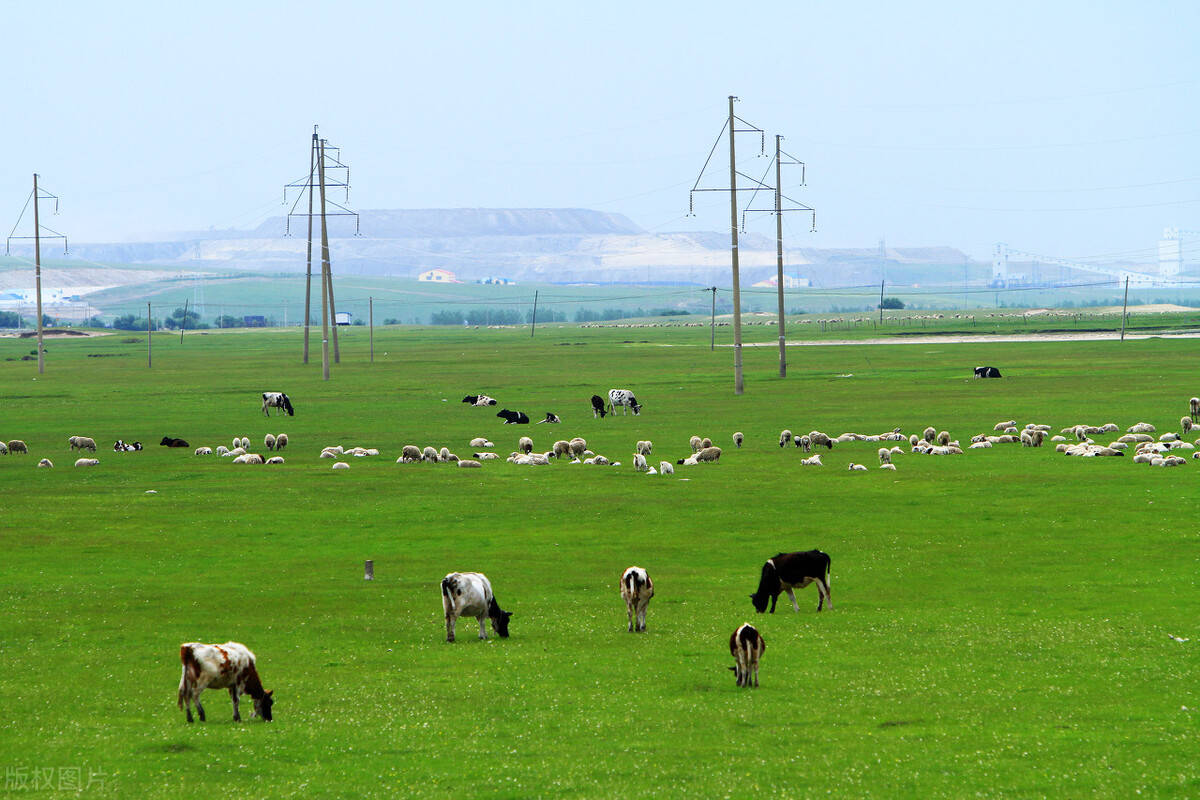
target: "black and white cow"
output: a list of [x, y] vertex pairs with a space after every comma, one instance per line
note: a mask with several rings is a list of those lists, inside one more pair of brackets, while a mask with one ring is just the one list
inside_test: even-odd
[[137, 441], [131, 443], [127, 443], [122, 440], [117, 440], [114, 444], [113, 448], [115, 452], [128, 452], [139, 451], [143, 449], [142, 443]]
[[730, 651], [735, 659], [736, 667], [729, 667], [735, 674], [738, 687], [758, 687], [758, 668], [760, 659], [765, 650], [765, 641], [754, 626], [747, 622], [738, 627], [730, 638]]
[[591, 401], [594, 418], [598, 417], [603, 418], [608, 413], [604, 399], [598, 395], [592, 395]]
[[277, 392], [262, 392], [262, 408], [264, 415], [270, 416], [269, 408], [275, 408], [280, 409], [290, 416], [294, 416], [294, 409], [288, 397], [285, 393]]
[[230, 642], [218, 645], [193, 642], [181, 645], [180, 652], [182, 671], [177, 703], [182, 710], [186, 705], [187, 722], [193, 722], [191, 706], [195, 704], [201, 723], [207, 719], [199, 698], [205, 688], [228, 688], [233, 705], [233, 721], [240, 721], [239, 699], [241, 694], [248, 694], [253, 698], [255, 714], [267, 721], [272, 721], [273, 691], [265, 691], [257, 672], [254, 654], [240, 643]]
[[627, 413], [626, 409], [632, 409], [634, 415], [639, 415], [642, 405], [638, 403], [632, 391], [627, 389], [611, 389], [608, 394], [609, 398], [609, 412], [615, 414], [615, 408], [619, 406], [623, 408], [623, 415]]
[[620, 593], [627, 606], [628, 624], [628, 632], [646, 632], [646, 614], [649, 601], [654, 595], [654, 589], [653, 582], [644, 568], [631, 566], [623, 572], [620, 582]]
[[529, 417], [524, 413], [511, 411], [503, 409], [495, 415], [505, 420], [504, 424], [529, 424]]
[[160, 442], [160, 446], [173, 447], [181, 447], [185, 448], [190, 446], [186, 440], [164, 436]]
[[991, 366], [978, 366], [974, 368], [974, 378], [1001, 378], [1002, 376], [998, 368]]
[[463, 398], [462, 402], [467, 403], [473, 406], [493, 406], [497, 404], [497, 400], [485, 395], [468, 395]]
[[809, 583], [817, 583], [819, 596], [818, 613], [827, 600], [832, 610], [829, 577], [831, 561], [827, 554], [818, 550], [777, 554], [764, 563], [761, 574], [759, 587], [750, 597], [757, 612], [765, 613], [769, 600], [771, 614], [775, 612], [776, 602], [781, 592], [786, 592], [796, 611], [799, 611], [793, 589], [806, 587]]
[[556, 424], [561, 424], [561, 419], [557, 415], [551, 412], [547, 412], [545, 419], [541, 420], [537, 424], [547, 423]]
[[480, 625], [479, 638], [487, 640], [485, 619], [490, 619], [494, 630], [501, 638], [509, 637], [509, 623], [512, 613], [502, 610], [497, 603], [489, 580], [481, 573], [470, 572], [466, 573], [454, 572], [446, 575], [441, 582], [441, 591], [446, 623], [447, 642], [455, 642], [455, 629], [457, 618], [463, 616], [475, 616]]

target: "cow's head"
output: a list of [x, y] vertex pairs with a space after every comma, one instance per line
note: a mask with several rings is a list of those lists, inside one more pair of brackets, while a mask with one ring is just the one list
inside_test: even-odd
[[284, 409], [289, 416], [294, 416], [294, 409], [291, 403], [289, 398], [285, 395], [283, 395], [282, 400]]
[[765, 613], [768, 605], [768, 595], [764, 594], [755, 593], [750, 595], [750, 598], [755, 609], [759, 613]]
[[259, 698], [254, 698], [254, 713], [262, 718], [266, 721], [272, 721], [272, 707], [274, 702], [273, 697], [273, 690], [264, 692]]
[[469, 403], [473, 404], [476, 400], [478, 396], [464, 396], [461, 402], [464, 403]]
[[632, 408], [634, 415], [639, 415], [642, 405], [637, 403], [634, 401]]
[[170, 438], [164, 436], [160, 442], [160, 446], [170, 446], [171, 442]]
[[491, 618], [493, 629], [501, 638], [508, 638], [509, 634], [509, 621], [513, 612], [502, 611], [497, 608], [497, 611]]

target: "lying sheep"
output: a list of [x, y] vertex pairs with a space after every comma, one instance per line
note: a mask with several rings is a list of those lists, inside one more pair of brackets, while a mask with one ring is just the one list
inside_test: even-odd
[[1170, 442], [1179, 440], [1181, 438], [1180, 435], [1173, 432], [1169, 432], [1162, 434], [1159, 438], [1159, 442]]
[[886, 464], [881, 464], [880, 467], [882, 469], [896, 471], [896, 466], [890, 462]]
[[203, 455], [212, 455], [213, 453], [212, 448], [203, 446], [198, 448], [194, 451], [194, 455], [198, 456]]
[[274, 451], [276, 444], [276, 438], [273, 434], [267, 433], [264, 438], [264, 444], [266, 448], [270, 451]]
[[808, 466], [823, 466], [820, 454], [818, 453], [801, 460], [801, 465]]
[[1168, 456], [1165, 458], [1161, 459], [1161, 463], [1152, 460], [1152, 465], [1167, 467], [1183, 466], [1186, 465], [1186, 459], [1178, 456]]
[[99, 465], [99, 460], [94, 458], [79, 458], [74, 464], [75, 467], [87, 467]]
[[732, 437], [734, 443], [737, 448], [739, 448], [742, 446], [744, 439], [743, 433], [739, 431], [734, 433]]
[[995, 431], [1001, 431], [1009, 427], [1016, 425], [1016, 420], [1011, 420], [1002, 422], [996, 424], [993, 429]]
[[234, 450], [230, 450], [223, 454], [221, 454], [225, 457], [239, 457], [245, 454], [247, 452], [240, 446]]
[[345, 470], [350, 468], [350, 465], [348, 463], [339, 461], [332, 465], [332, 469], [337, 470]]
[[284, 458], [276, 455], [271, 457], [267, 459], [265, 463], [268, 465], [277, 465], [284, 464], [285, 462]]
[[9, 452], [6, 442], [0, 440], [0, 455], [7, 455]]
[[1156, 432], [1156, 428], [1151, 423], [1139, 422], [1127, 429], [1127, 433], [1138, 434], [1147, 434]]
[[458, 468], [479, 468], [483, 465], [478, 461], [466, 459], [462, 459], [458, 461]]
[[488, 448], [494, 447], [494, 444], [483, 437], [476, 437], [469, 442], [469, 446], [473, 447]]
[[340, 455], [344, 453], [344, 449], [342, 445], [336, 445], [323, 448], [323, 451], [333, 452], [334, 453]]
[[854, 463], [850, 463], [848, 467], [848, 471], [868, 471], [868, 469], [865, 465]]
[[237, 463], [261, 465], [264, 464], [264, 460], [261, 455], [253, 453], [246, 453], [235, 458], [232, 463]]
[[480, 461], [487, 460], [495, 460], [499, 459], [498, 453], [490, 452], [478, 452], [473, 454], [475, 458]]
[[229, 449], [222, 445], [221, 445], [216, 448], [215, 454], [219, 456], [225, 456], [229, 451]]
[[531, 438], [527, 436], [523, 436], [519, 438], [518, 446], [518, 450], [527, 455], [531, 454], [533, 449], [533, 442]]
[[[781, 431], [779, 441], [779, 446], [782, 448], [791, 442], [793, 434], [788, 428]], [[694, 451], [698, 451], [699, 448], [697, 448], [694, 443]]]
[[992, 448], [993, 446], [992, 442], [988, 441], [980, 441], [978, 442], [974, 442], [969, 445], [967, 449], [977, 449]]
[[659, 472], [662, 475], [674, 475], [674, 465], [667, 461], [660, 461]]
[[53, 464], [50, 460], [46, 458], [42, 458], [37, 465], [37, 467], [42, 468], [53, 468]]

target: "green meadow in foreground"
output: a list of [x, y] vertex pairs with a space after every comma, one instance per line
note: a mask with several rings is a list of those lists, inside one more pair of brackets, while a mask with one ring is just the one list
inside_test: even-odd
[[[538, 330], [377, 330], [372, 364], [365, 329], [346, 331], [332, 381], [321, 382], [318, 337], [311, 365], [301, 365], [296, 331], [154, 337], [154, 368], [146, 369], [145, 334], [48, 341], [47, 372], [38, 377], [29, 340], [0, 339], [0, 438], [27, 440], [31, 454], [0, 457], [0, 756], [9, 795], [37, 794], [36, 783], [86, 797], [752, 797], [1187, 796], [1200, 795], [1197, 464], [1162, 470], [1116, 458], [1079, 459], [1010, 445], [948, 457], [898, 455], [896, 472], [878, 470], [874, 443], [839, 444], [818, 468], [800, 467], [801, 452], [778, 447], [779, 432], [946, 429], [963, 441], [1005, 419], [1064, 425], [1148, 422], [1172, 431], [1199, 388], [1196, 340], [1171, 340], [805, 347], [791, 350], [788, 377], [780, 380], [773, 347], [746, 349], [746, 394], [733, 396], [730, 350], [709, 351], [707, 329], [554, 329]], [[252, 648], [266, 687], [275, 691], [275, 722], [234, 722], [226, 692], [205, 692], [208, 723], [188, 725], [176, 705], [180, 642], [232, 640]], [[469, 458], [471, 437], [488, 436], [504, 457], [527, 434], [539, 451], [574, 435], [624, 466], [397, 465], [402, 444], [437, 445]], [[812, 548], [831, 554], [833, 609], [818, 614], [813, 586], [771, 615], [755, 615], [749, 599], [764, 560], [778, 552]], [[454, 570], [486, 572], [511, 619], [511, 639], [476, 640], [473, 619], [460, 620], [458, 644], [445, 644], [438, 581]], [[631, 468], [635, 441], [654, 441], [652, 463], [684, 457], [690, 435], [710, 436], [724, 451], [720, 463], [647, 478]], [[248, 435], [259, 453], [265, 432], [290, 436], [283, 467], [241, 466], [191, 450]], [[767, 643], [757, 691], [735, 688], [727, 637], [744, 620], [757, 624]], [[657, 586], [645, 634], [629, 634], [616, 581], [631, 564], [647, 567]], [[642, 415], [593, 419], [588, 398], [614, 387], [633, 388], [644, 407]], [[491, 410], [458, 402], [481, 391], [536, 420], [553, 410], [563, 425], [503, 426]], [[317, 454], [327, 444], [380, 448], [337, 473]], [[77, 433], [97, 439], [99, 467], [75, 470], [66, 438]], [[263, 417], [261, 391], [286, 390], [298, 415]], [[1000, 366], [1004, 380], [970, 380], [976, 364]], [[113, 454], [116, 438], [145, 442], [144, 452]], [[187, 439], [186, 451], [157, 446], [163, 435]], [[374, 559], [376, 580], [363, 581], [363, 560]]]

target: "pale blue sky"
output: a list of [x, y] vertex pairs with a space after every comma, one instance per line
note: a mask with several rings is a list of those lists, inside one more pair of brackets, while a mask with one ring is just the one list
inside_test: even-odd
[[[1120, 252], [1148, 256], [1166, 225], [1200, 230], [1200, 4], [1180, 2], [948, 3], [456, 3], [116, 3], [5, 4], [3, 50], [8, 149], [0, 170], [0, 223], [9, 231], [37, 170], [63, 202], [62, 215], [46, 222], [81, 241], [111, 241], [180, 230], [252, 225], [281, 211], [281, 186], [307, 171], [309, 134], [315, 122], [353, 167], [351, 204], [357, 208], [582, 207], [623, 213], [652, 231], [728, 229], [728, 205], [718, 194], [700, 196], [695, 219], [685, 218], [689, 189], [724, 121], [727, 94], [739, 95], [738, 116], [786, 138], [785, 149], [809, 163], [807, 188], [785, 174], [785, 188], [819, 209], [817, 234], [799, 214], [789, 219], [788, 242], [822, 247], [947, 244], [986, 259], [995, 243], [1066, 258]], [[740, 137], [744, 172], [758, 175], [767, 167], [752, 137]], [[725, 151], [720, 150], [712, 185], [727, 181]], [[773, 224], [765, 217], [751, 227], [768, 234]]]

